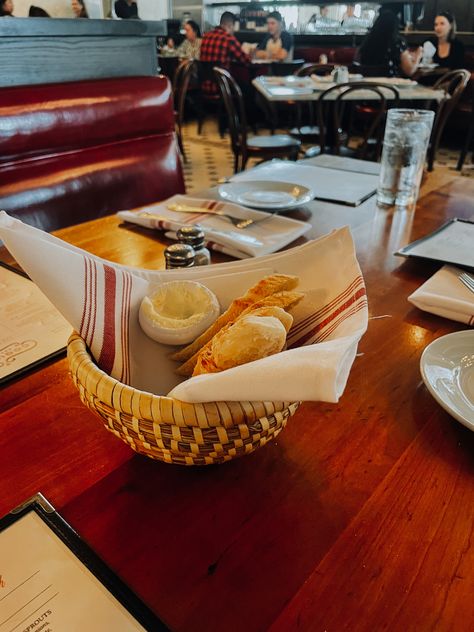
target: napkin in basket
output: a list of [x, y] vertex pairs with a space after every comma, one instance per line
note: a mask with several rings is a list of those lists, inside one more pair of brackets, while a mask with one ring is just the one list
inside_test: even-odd
[[458, 277], [462, 270], [452, 266], [445, 265], [413, 293], [408, 297], [409, 301], [422, 310], [447, 318], [470, 325], [474, 325], [474, 294], [462, 284]]
[[[290, 250], [260, 258], [181, 270], [151, 271], [120, 266], [94, 256], [53, 236], [10, 217], [4, 211], [0, 216], [0, 236], [12, 254], [50, 300], [85, 340], [99, 367], [117, 379], [138, 389], [162, 395], [166, 394], [186, 402], [231, 401], [281, 401], [320, 400], [336, 402], [343, 391], [356, 353], [358, 341], [366, 329], [368, 319], [365, 286], [355, 255], [349, 228], [339, 229], [328, 235]], [[173, 373], [176, 366], [168, 357], [173, 349], [150, 340], [142, 331], [137, 320], [140, 302], [153, 286], [174, 279], [195, 279], [205, 284], [216, 293], [223, 309], [263, 277], [275, 272], [299, 275], [301, 289], [307, 295], [294, 312], [295, 322], [289, 333], [288, 349], [282, 353], [219, 373], [199, 376], [183, 381]]]
[[[180, 195], [175, 195], [167, 200], [132, 211], [121, 211], [116, 214], [123, 220], [150, 228], [167, 231], [166, 236], [173, 238], [176, 231], [185, 224], [199, 224], [205, 232], [207, 247], [224, 253], [239, 259], [265, 255], [279, 250], [311, 229], [311, 224], [277, 215], [268, 217], [268, 213], [246, 208], [232, 203], [201, 199]], [[173, 204], [182, 204], [191, 207], [221, 211], [242, 219], [250, 218], [256, 220], [255, 224], [245, 229], [238, 229], [228, 220], [218, 215], [174, 212], [167, 207]], [[259, 220], [264, 220], [260, 225]]]

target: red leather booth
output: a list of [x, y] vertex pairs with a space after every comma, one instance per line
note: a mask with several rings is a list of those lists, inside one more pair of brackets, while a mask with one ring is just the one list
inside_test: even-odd
[[28, 223], [49, 231], [162, 199], [184, 190], [182, 170], [176, 142], [171, 88], [168, 80], [163, 76], [110, 79], [0, 89], [0, 208]]

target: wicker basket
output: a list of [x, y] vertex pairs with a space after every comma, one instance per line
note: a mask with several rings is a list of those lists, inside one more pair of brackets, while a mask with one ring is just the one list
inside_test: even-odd
[[83, 403], [102, 418], [107, 429], [120, 438], [137, 452], [165, 462], [186, 465], [206, 465], [224, 462], [251, 452], [279, 434], [286, 424], [288, 418], [296, 412], [300, 402], [219, 402], [191, 404], [168, 397], [153, 395], [122, 384], [99, 369], [91, 357], [84, 341], [77, 333], [72, 333], [68, 343], [68, 360], [73, 379]]

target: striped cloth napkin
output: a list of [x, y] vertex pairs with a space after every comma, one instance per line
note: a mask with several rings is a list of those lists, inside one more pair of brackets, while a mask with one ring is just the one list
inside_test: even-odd
[[[167, 394], [186, 402], [231, 401], [281, 401], [318, 400], [336, 402], [343, 392], [356, 352], [359, 339], [366, 330], [368, 319], [365, 285], [355, 256], [352, 238], [348, 228], [339, 229], [328, 235], [293, 249], [260, 258], [181, 270], [153, 271], [120, 266], [94, 256], [53, 236], [10, 217], [4, 211], [0, 215], [0, 237], [15, 258], [49, 299], [85, 340], [99, 367], [117, 379], [138, 389], [162, 395]], [[172, 348], [152, 341], [141, 330], [138, 320], [139, 305], [152, 286], [174, 279], [197, 279], [215, 292], [223, 309], [263, 277], [276, 272], [299, 275], [299, 289], [307, 294], [293, 313], [295, 320], [288, 339], [288, 349], [278, 354], [219, 373], [199, 376], [184, 381], [173, 373], [176, 366], [168, 357]]]
[[[176, 239], [176, 231], [185, 224], [199, 224], [204, 231], [206, 245], [209, 249], [221, 252], [238, 259], [265, 255], [276, 251], [289, 244], [311, 229], [311, 224], [276, 214], [270, 214], [236, 204], [215, 200], [203, 199], [180, 195], [175, 195], [167, 200], [131, 211], [120, 211], [116, 214], [125, 221], [149, 228], [165, 231], [166, 238]], [[201, 208], [205, 210], [220, 211], [242, 219], [254, 219], [256, 223], [244, 229], [239, 229], [233, 226], [228, 219], [208, 213], [187, 213], [172, 211], [168, 207], [174, 204], [182, 204], [192, 208]]]

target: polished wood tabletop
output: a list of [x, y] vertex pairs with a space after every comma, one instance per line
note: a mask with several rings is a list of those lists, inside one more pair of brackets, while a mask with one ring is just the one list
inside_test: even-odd
[[[4, 387], [0, 394], [0, 515], [40, 490], [90, 545], [174, 631], [286, 631], [474, 630], [474, 548], [472, 544], [474, 509], [474, 435], [448, 415], [431, 397], [420, 378], [419, 361], [424, 347], [439, 336], [467, 327], [417, 310], [406, 298], [440, 266], [393, 256], [395, 249], [435, 229], [451, 217], [468, 218], [474, 216], [474, 180], [452, 176], [443, 180], [434, 171], [414, 212], [378, 210], [374, 201], [358, 208], [329, 207], [316, 202], [293, 216], [308, 217], [313, 226], [309, 239], [346, 223], [351, 226], [368, 292], [370, 320], [340, 403], [304, 403], [276, 440], [247, 457], [216, 466], [188, 468], [160, 463], [138, 455], [102, 427], [102, 422], [83, 406], [68, 375], [66, 358], [56, 360]], [[113, 216], [58, 231], [61, 238], [113, 261], [150, 268], [163, 268], [163, 240], [153, 231], [123, 225]]]

